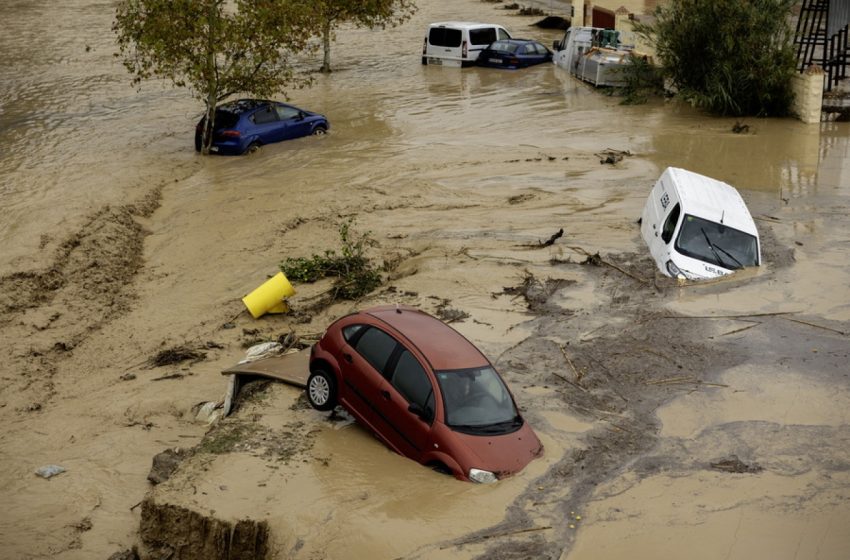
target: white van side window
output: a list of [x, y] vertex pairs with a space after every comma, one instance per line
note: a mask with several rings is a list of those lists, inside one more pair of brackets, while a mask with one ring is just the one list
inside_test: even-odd
[[496, 41], [496, 28], [481, 28], [479, 29], [470, 29], [469, 34], [471, 45], [488, 45]]
[[459, 29], [436, 27], [429, 30], [429, 42], [431, 45], [445, 47], [460, 47], [462, 39], [462, 31]]
[[670, 212], [663, 226], [661, 237], [665, 243], [669, 244], [672, 239], [675, 230], [680, 216], [680, 205], [677, 203]]
[[511, 38], [509, 34], [503, 29], [499, 29], [497, 30], [498, 34], [498, 39], [501, 40], [509, 39]]

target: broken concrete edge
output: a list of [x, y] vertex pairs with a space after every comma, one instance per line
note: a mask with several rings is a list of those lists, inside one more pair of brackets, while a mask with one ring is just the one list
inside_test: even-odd
[[228, 384], [220, 417], [225, 417], [230, 414], [240, 390], [248, 381], [260, 378], [281, 382], [300, 388], [305, 388], [309, 372], [309, 363], [310, 349], [304, 349], [299, 351], [258, 359], [249, 362], [239, 363], [222, 371], [222, 375], [228, 376]]
[[233, 521], [220, 519], [178, 505], [157, 503], [149, 494], [142, 503], [140, 526], [140, 537], [143, 544], [151, 550], [169, 551], [171, 560], [203, 558], [209, 560], [225, 560], [262, 559], [267, 557], [269, 551], [270, 532], [267, 522], [244, 519]]

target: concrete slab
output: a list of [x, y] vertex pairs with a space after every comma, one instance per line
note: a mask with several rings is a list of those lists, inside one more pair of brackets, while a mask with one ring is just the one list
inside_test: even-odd
[[250, 375], [264, 377], [280, 381], [300, 387], [305, 387], [309, 376], [309, 363], [310, 349], [308, 348], [297, 352], [261, 359], [246, 363], [240, 363], [222, 371], [222, 375]]
[[279, 381], [302, 388], [306, 387], [309, 374], [309, 363], [310, 349], [308, 348], [300, 351], [261, 359], [249, 362], [237, 364], [222, 371], [223, 375], [229, 376], [228, 386], [223, 405], [223, 416], [229, 415], [234, 401], [243, 385], [252, 379], [263, 378]]

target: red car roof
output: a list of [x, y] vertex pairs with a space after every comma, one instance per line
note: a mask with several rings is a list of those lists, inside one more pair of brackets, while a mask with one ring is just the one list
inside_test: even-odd
[[452, 328], [438, 319], [412, 307], [402, 306], [387, 306], [368, 309], [363, 312], [389, 325], [403, 335], [424, 354], [434, 370], [454, 370], [485, 366], [489, 364], [485, 356], [468, 340]]

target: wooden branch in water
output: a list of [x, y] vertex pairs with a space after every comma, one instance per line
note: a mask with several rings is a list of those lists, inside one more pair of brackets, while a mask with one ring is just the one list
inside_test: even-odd
[[727, 319], [746, 320], [746, 318], [757, 317], [782, 316], [800, 313], [800, 311], [787, 311], [785, 312], [755, 313], [751, 314], [721, 315], [708, 315], [698, 316], [676, 315], [667, 315], [659, 317], [659, 319]]
[[696, 382], [696, 378], [692, 376], [679, 376], [681, 377], [676, 377], [659, 380], [648, 381], [644, 382], [644, 385], [661, 385], [683, 383], [691, 383]]
[[849, 333], [821, 325], [797, 319], [790, 318], [786, 317], [781, 317], [786, 320], [797, 323], [824, 330], [836, 333], [845, 336], [847, 336]]
[[575, 387], [581, 390], [581, 391], [588, 392], [588, 390], [582, 386], [577, 384], [570, 380], [565, 376], [555, 371], [552, 373], [570, 385]]
[[[610, 262], [602, 258], [597, 255], [598, 260], [603, 264], [618, 271], [627, 276], [645, 285], [649, 284], [647, 280], [637, 276]], [[587, 258], [592, 258], [595, 256], [579, 246], [568, 246], [569, 249], [584, 254]]]
[[559, 344], [559, 348], [568, 365], [569, 365], [574, 374], [576, 383], [580, 383], [583, 376], [578, 372], [573, 363], [569, 357], [564, 346]]
[[762, 323], [758, 322], [753, 321], [750, 325], [743, 327], [724, 333], [718, 336], [726, 336], [742, 332], [757, 326], [761, 324]]

